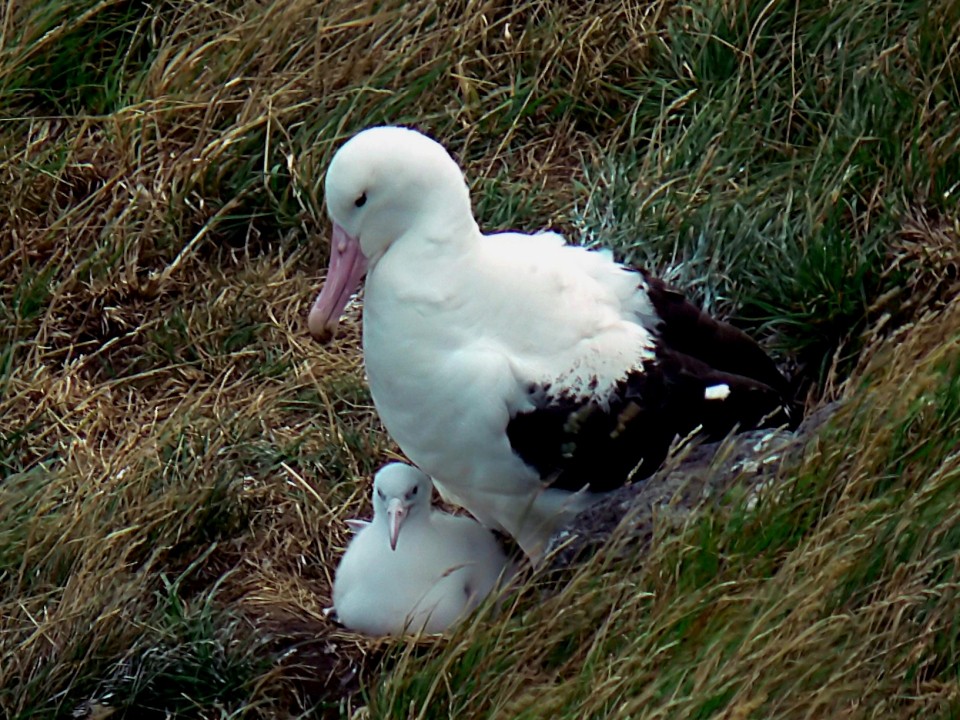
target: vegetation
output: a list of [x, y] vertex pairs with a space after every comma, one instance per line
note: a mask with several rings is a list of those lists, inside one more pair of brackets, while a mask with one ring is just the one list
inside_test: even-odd
[[[118, 0], [5, 0], [0, 7], [0, 711], [5, 718], [304, 716], [521, 718], [960, 717], [960, 305], [957, 296], [960, 259], [960, 4], [957, 0], [549, 2], [383, 0], [195, 3]], [[809, 408], [841, 398], [837, 416], [754, 510], [740, 502], [701, 511], [679, 532], [665, 530], [650, 554], [628, 560], [601, 553], [558, 584], [536, 577], [445, 639], [371, 641], [335, 628], [322, 614], [349, 517], [365, 513], [367, 478], [396, 452], [377, 422], [363, 379], [356, 312], [336, 347], [317, 347], [305, 335], [305, 311], [321, 281], [326, 254], [321, 178], [334, 148], [354, 131], [375, 123], [412, 124], [441, 138], [467, 168], [481, 224], [487, 229], [552, 227], [656, 270], [708, 307], [748, 328], [792, 371]]]

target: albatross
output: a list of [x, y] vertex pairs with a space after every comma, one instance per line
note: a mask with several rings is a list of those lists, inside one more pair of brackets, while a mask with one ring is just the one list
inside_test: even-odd
[[336, 571], [333, 592], [334, 609], [340, 622], [351, 629], [368, 635], [397, 635], [406, 632], [442, 632], [473, 610], [496, 586], [507, 565], [506, 557], [492, 534], [470, 518], [455, 516], [431, 508], [431, 480], [419, 470], [403, 463], [390, 463], [375, 475], [373, 495], [374, 516], [371, 522], [365, 525], [351, 524], [356, 531]]
[[732, 430], [783, 423], [788, 384], [770, 357], [745, 333], [702, 312], [680, 293], [644, 271], [615, 262], [611, 253], [570, 245], [556, 232], [484, 234], [477, 225], [463, 172], [442, 145], [413, 129], [377, 126], [356, 134], [336, 151], [326, 174], [325, 195], [332, 231], [329, 271], [307, 319], [311, 335], [329, 342], [350, 299], [366, 275], [363, 315], [364, 362], [372, 397], [384, 426], [410, 460], [432, 478], [442, 497], [465, 508], [486, 526], [508, 532], [534, 562], [540, 557], [552, 533], [606, 491], [650, 475], [663, 462], [674, 439], [697, 430], [705, 437], [720, 438]]

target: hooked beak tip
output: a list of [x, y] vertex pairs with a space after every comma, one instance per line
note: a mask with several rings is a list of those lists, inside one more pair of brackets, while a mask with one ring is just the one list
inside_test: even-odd
[[308, 314], [307, 325], [309, 333], [314, 340], [321, 344], [326, 344], [333, 340], [337, 333], [339, 318], [329, 318], [323, 310], [317, 308], [315, 304]]
[[311, 336], [314, 340], [322, 345], [325, 345], [331, 342], [336, 336], [336, 330], [328, 327], [324, 327], [316, 329], [311, 328], [309, 331]]

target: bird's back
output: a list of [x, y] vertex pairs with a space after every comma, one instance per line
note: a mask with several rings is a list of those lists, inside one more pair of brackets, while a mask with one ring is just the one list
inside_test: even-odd
[[491, 592], [497, 585], [502, 576], [509, 572], [507, 559], [500, 545], [490, 531], [483, 527], [473, 519], [439, 512], [435, 512], [432, 520], [449, 552], [446, 563], [450, 567], [464, 567], [463, 581], [467, 583], [468, 593], [475, 597], [474, 606]]

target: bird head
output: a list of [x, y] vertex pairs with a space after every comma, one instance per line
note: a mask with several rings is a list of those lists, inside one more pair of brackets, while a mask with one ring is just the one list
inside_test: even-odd
[[432, 488], [432, 483], [428, 477], [415, 467], [401, 463], [391, 463], [382, 468], [375, 476], [373, 501], [375, 521], [386, 522], [391, 550], [395, 551], [402, 526], [413, 518], [429, 513]]
[[309, 314], [308, 323], [311, 336], [324, 343], [335, 335], [338, 322], [351, 296], [357, 289], [363, 277], [399, 238], [414, 231], [433, 236], [444, 236], [430, 231], [438, 226], [449, 232], [464, 224], [475, 226], [467, 187], [461, 170], [441, 144], [412, 129], [397, 127], [374, 127], [355, 135], [336, 152], [326, 173], [325, 194], [328, 214], [332, 223], [330, 263], [325, 283]]

